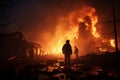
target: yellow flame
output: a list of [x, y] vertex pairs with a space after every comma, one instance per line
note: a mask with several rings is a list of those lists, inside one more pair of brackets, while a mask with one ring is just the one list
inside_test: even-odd
[[96, 31], [96, 27], [92, 27], [92, 33], [94, 37], [99, 38], [100, 36]]
[[[79, 43], [74, 41], [77, 40], [78, 42], [81, 36], [79, 36], [80, 32], [79, 33], [80, 29], [80, 25], [78, 24], [83, 23], [85, 26], [85, 30], [91, 33], [89, 34], [93, 36], [92, 37], [96, 40], [95, 43], [100, 45], [99, 51], [106, 51], [108, 50], [106, 46], [104, 46], [104, 44], [107, 45], [105, 44], [109, 45], [109, 44], [113, 47], [115, 47], [114, 42], [114, 41], [112, 38], [111, 40], [107, 39], [103, 39], [99, 33], [98, 34], [96, 25], [98, 21], [98, 16], [96, 14], [95, 8], [89, 7], [85, 7], [83, 8], [79, 11], [77, 11], [69, 12], [71, 13], [67, 15], [69, 16], [63, 16], [59, 18], [58, 23], [56, 26], [56, 28], [54, 34], [52, 35], [52, 39], [49, 40], [47, 44], [48, 45], [44, 45], [46, 46], [45, 52], [46, 50], [47, 54], [52, 53], [50, 54], [54, 54], [58, 56], [61, 56], [62, 52], [62, 47], [67, 39], [71, 40], [70, 41], [70, 43], [73, 47], [74, 46]], [[97, 41], [98, 39], [98, 43]], [[86, 44], [85, 46], [87, 46]]]
[[113, 39], [108, 40], [110, 41], [110, 45], [113, 47], [115, 47], [115, 40]]
[[40, 49], [38, 47], [37, 52], [37, 54], [40, 55]]
[[[85, 23], [86, 27], [86, 30], [89, 30], [94, 37], [97, 38], [101, 36], [97, 33], [96, 27], [95, 27], [98, 21], [98, 18], [96, 14], [95, 16], [95, 9], [90, 7], [86, 8], [83, 8], [81, 12], [81, 10], [79, 11], [75, 11], [71, 12], [68, 16], [64, 17], [60, 17], [60, 19], [58, 21], [58, 25], [56, 27], [56, 31], [54, 35], [53, 34], [53, 38], [54, 39], [50, 40], [49, 46], [50, 45], [48, 50], [49, 52], [55, 54], [60, 55], [61, 52], [62, 54], [62, 47], [67, 39], [69, 39], [72, 46], [76, 45], [75, 42], [76, 38], [78, 41], [79, 31], [79, 23], [81, 22]], [[85, 19], [86, 16], [89, 16], [91, 20], [91, 24], [88, 23]]]
[[99, 48], [100, 51], [103, 52], [107, 51], [107, 49], [105, 48]]
[[73, 44], [75, 43], [71, 42], [75, 40], [73, 39], [78, 39], [78, 27], [72, 27], [70, 30], [66, 31], [66, 33], [62, 36], [61, 37], [57, 42], [55, 47], [54, 47], [50, 50], [54, 50], [51, 52], [54, 53], [58, 54], [62, 53], [62, 47], [66, 40], [69, 39], [72, 45]]
[[96, 25], [98, 21], [98, 18], [96, 14], [95, 16], [95, 10], [96, 9], [92, 8], [90, 13], [87, 15], [89, 15], [91, 19], [91, 22], [92, 26], [91, 24], [92, 28], [92, 33], [95, 38], [99, 38], [100, 36], [98, 32], [97, 31]]
[[[100, 36], [100, 35], [97, 31], [96, 25], [98, 21], [98, 18], [96, 14], [95, 13], [95, 9], [90, 7], [88, 8], [87, 9], [83, 11], [83, 16], [81, 18], [79, 15], [77, 20], [80, 22], [86, 23], [85, 24], [86, 26], [86, 30], [90, 29], [92, 30], [90, 30], [92, 34], [95, 38], [99, 38]], [[91, 20], [91, 24], [87, 24], [89, 23], [84, 19], [87, 15], [90, 19]], [[90, 27], [92, 28], [89, 28]]]

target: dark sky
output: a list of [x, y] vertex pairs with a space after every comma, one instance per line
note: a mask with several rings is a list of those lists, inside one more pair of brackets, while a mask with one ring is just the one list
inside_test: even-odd
[[[56, 26], [58, 21], [57, 21], [59, 16], [67, 16], [68, 14], [69, 13], [76, 10], [80, 10], [82, 6], [86, 5], [89, 6], [94, 7], [99, 18], [99, 20], [97, 28], [99, 29], [100, 33], [104, 35], [105, 37], [108, 36], [112, 36], [113, 38], [113, 23], [111, 23], [109, 22], [113, 20], [112, 8], [112, 4], [113, 0], [1, 0], [0, 3], [0, 31], [1, 33], [6, 32], [12, 32], [21, 31], [28, 40], [33, 41], [39, 42], [39, 41], [38, 37], [43, 36], [40, 34], [45, 32], [43, 31], [48, 31], [49, 34], [49, 30], [52, 35], [54, 32], [55, 26]], [[120, 0], [114, 0], [115, 2], [116, 19], [119, 20], [120, 18]], [[120, 35], [119, 30], [120, 25], [120, 21], [118, 21], [117, 24], [118, 37]]]

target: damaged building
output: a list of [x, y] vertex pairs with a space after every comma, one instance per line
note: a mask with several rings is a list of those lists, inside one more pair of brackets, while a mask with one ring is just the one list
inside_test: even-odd
[[3, 65], [7, 64], [11, 61], [13, 60], [16, 61], [20, 61], [24, 62], [32, 60], [34, 60], [36, 55], [40, 54], [40, 45], [36, 43], [32, 42], [28, 42], [25, 38], [21, 32], [16, 32], [14, 33], [4, 34], [0, 34], [0, 64]]

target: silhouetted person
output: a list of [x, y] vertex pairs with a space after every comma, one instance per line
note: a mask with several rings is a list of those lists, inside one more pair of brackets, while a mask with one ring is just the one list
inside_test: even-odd
[[78, 48], [75, 46], [74, 54], [76, 55], [76, 59], [77, 61], [79, 57], [78, 54]]
[[70, 40], [66, 40], [66, 43], [63, 45], [62, 50], [63, 53], [65, 57], [65, 66], [66, 68], [70, 68], [70, 57], [72, 53], [72, 49], [70, 43], [69, 44]]

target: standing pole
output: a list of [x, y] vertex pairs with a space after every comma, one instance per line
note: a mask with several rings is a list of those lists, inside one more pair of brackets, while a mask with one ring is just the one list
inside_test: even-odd
[[113, 0], [112, 11], [113, 9], [113, 17], [114, 29], [115, 42], [116, 53], [118, 53], [118, 46], [117, 35], [116, 22], [116, 21], [115, 8], [115, 1]]

